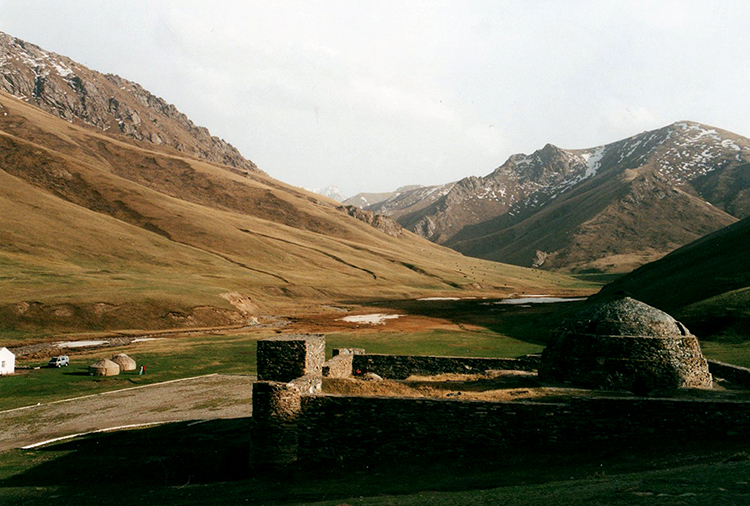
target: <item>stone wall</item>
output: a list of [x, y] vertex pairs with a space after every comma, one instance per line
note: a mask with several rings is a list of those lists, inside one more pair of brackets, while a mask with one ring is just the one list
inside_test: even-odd
[[288, 383], [290, 385], [294, 387], [302, 394], [318, 394], [322, 392], [322, 376], [319, 374], [309, 374], [295, 379]]
[[562, 333], [544, 350], [539, 375], [542, 381], [554, 383], [566, 383], [585, 388], [615, 390], [629, 390], [640, 394], [663, 389], [690, 388], [711, 388], [712, 380], [706, 361], [702, 354], [696, 337], [691, 335], [664, 336], [640, 335], [612, 335], [588, 334], [576, 330]]
[[321, 375], [323, 364], [325, 360], [325, 337], [321, 335], [278, 335], [258, 341], [257, 346], [257, 372], [258, 380], [265, 381], [274, 381], [289, 382], [296, 378], [307, 375]]
[[462, 454], [484, 454], [501, 452], [503, 448], [544, 446], [579, 447], [583, 444], [611, 444], [615, 442], [629, 440], [639, 444], [671, 438], [675, 441], [685, 441], [691, 438], [712, 439], [727, 438], [750, 430], [750, 402], [625, 398], [576, 399], [565, 403], [495, 402], [410, 398], [375, 398], [323, 395], [302, 397], [299, 424], [299, 458], [312, 461], [363, 459], [451, 453]]
[[538, 369], [540, 362], [540, 358], [537, 354], [516, 358], [476, 358], [456, 357], [362, 354], [353, 356], [353, 369], [362, 373], [371, 372], [388, 379], [405, 379], [412, 375], [422, 375], [426, 376], [446, 373], [465, 374], [476, 374], [491, 370], [511, 370], [532, 371]]
[[353, 372], [353, 355], [361, 355], [365, 353], [365, 350], [361, 348], [334, 348], [332, 351], [332, 358], [323, 364], [322, 375], [326, 377], [337, 378], [347, 378], [351, 376]]
[[721, 362], [709, 360], [708, 363], [709, 371], [713, 375], [726, 380], [733, 384], [745, 387], [750, 387], [750, 369]]
[[[750, 401], [665, 399], [661, 398], [576, 398], [560, 402], [495, 402], [442, 399], [324, 395], [320, 393], [323, 369], [333, 377], [345, 377], [354, 371], [375, 373], [385, 378], [402, 379], [412, 375], [434, 375], [444, 373], [480, 373], [489, 370], [534, 370], [539, 368], [539, 356], [501, 359], [364, 354], [364, 349], [336, 350], [333, 358], [324, 364], [325, 337], [292, 335], [269, 338], [258, 342], [258, 373], [260, 381], [253, 385], [253, 462], [262, 465], [283, 465], [302, 459], [312, 462], [386, 458], [436, 454], [496, 454], [506, 448], [533, 448], [542, 445], [562, 448], [579, 448], [583, 445], [606, 445], [628, 441], [634, 444], [647, 444], [668, 439], [679, 442], [692, 439], [709, 440], [742, 437], [750, 432]], [[734, 383], [750, 385], [750, 370], [711, 361], [711, 372]]]
[[300, 391], [294, 384], [268, 381], [254, 383], [252, 392], [253, 412], [252, 437], [254, 442], [252, 461], [258, 464], [287, 464], [297, 460], [298, 450], [298, 419], [301, 409], [301, 396]]
[[344, 355], [338, 355], [333, 357], [324, 364], [323, 367], [322, 373], [324, 377], [339, 378], [347, 378], [352, 375], [353, 367], [353, 362], [352, 355], [342, 354]]
[[319, 394], [322, 389], [322, 368], [325, 356], [325, 338], [321, 335], [280, 335], [260, 340], [257, 344], [257, 357], [258, 381], [253, 384], [252, 402], [253, 406], [252, 438], [254, 442], [252, 462], [258, 465], [283, 465], [296, 461], [298, 453], [298, 420], [301, 409], [301, 394], [312, 395]]

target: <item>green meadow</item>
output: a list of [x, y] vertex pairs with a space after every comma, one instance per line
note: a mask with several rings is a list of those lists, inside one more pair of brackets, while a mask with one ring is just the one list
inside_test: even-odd
[[[69, 367], [58, 369], [45, 368], [45, 360], [18, 361], [19, 365], [41, 368], [5, 377], [0, 382], [0, 410], [47, 402], [164, 381], [216, 373], [254, 375], [256, 371], [255, 342], [275, 333], [271, 330], [242, 333], [213, 334], [157, 339], [124, 346], [74, 353]], [[363, 347], [367, 352], [412, 355], [499, 357], [514, 357], [542, 351], [560, 320], [576, 311], [580, 303], [551, 304], [528, 308], [506, 308], [493, 312], [472, 301], [439, 302], [426, 305], [411, 301], [389, 305], [403, 312], [433, 316], [439, 314], [459, 324], [462, 330], [430, 329], [412, 332], [390, 331], [387, 326], [380, 330], [333, 332], [326, 334], [328, 358], [333, 348]], [[750, 341], [718, 341], [702, 341], [702, 349], [707, 358], [750, 368]], [[147, 367], [145, 376], [129, 371], [113, 377], [94, 377], [88, 375], [88, 365], [100, 358], [108, 358], [118, 353], [126, 353]]]

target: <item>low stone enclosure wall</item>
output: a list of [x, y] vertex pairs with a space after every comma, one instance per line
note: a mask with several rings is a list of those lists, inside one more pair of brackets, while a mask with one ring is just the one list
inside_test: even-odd
[[[358, 371], [375, 373], [384, 378], [403, 379], [411, 375], [431, 375], [443, 373], [477, 373], [495, 369], [528, 371], [536, 368], [539, 359], [535, 355], [513, 359], [496, 359], [370, 355], [359, 349], [337, 349], [333, 358], [324, 364], [321, 350], [326, 346], [324, 336], [275, 336], [271, 345], [258, 342], [258, 368], [260, 381], [253, 386], [253, 425], [254, 463], [285, 464], [300, 460], [309, 462], [340, 461], [436, 454], [496, 454], [506, 448], [560, 447], [567, 448], [621, 441], [674, 440], [731, 438], [750, 431], [750, 401], [632, 397], [592, 398], [586, 397], [567, 399], [563, 402], [533, 401], [485, 401], [425, 398], [341, 396], [322, 393], [320, 387], [323, 374], [335, 377], [347, 377]], [[750, 379], [750, 370], [711, 361], [712, 373], [740, 385]], [[293, 379], [275, 379], [273, 371], [299, 370], [301, 377]], [[284, 360], [296, 363], [269, 367], [260, 363], [266, 360]], [[299, 349], [310, 349], [314, 356], [300, 354]], [[287, 344], [292, 352], [286, 354], [281, 351]]]
[[528, 355], [516, 358], [489, 358], [403, 355], [371, 354], [366, 354], [364, 349], [354, 348], [346, 349], [333, 349], [333, 357], [322, 366], [322, 376], [338, 378], [347, 378], [353, 375], [361, 375], [367, 373], [373, 373], [383, 378], [399, 380], [414, 376], [431, 376], [450, 373], [455, 374], [480, 374], [490, 370], [507, 370], [530, 371], [537, 370], [540, 364], [540, 355]]
[[491, 370], [510, 370], [531, 371], [539, 369], [540, 357], [535, 355], [513, 358], [473, 358], [429, 356], [405, 356], [374, 354], [358, 354], [352, 356], [352, 363], [353, 371], [370, 372], [389, 379], [405, 379], [412, 375], [429, 376], [448, 373], [459, 374], [479, 374]]
[[496, 454], [509, 447], [535, 448], [557, 446], [561, 448], [582, 447], [628, 440], [647, 444], [648, 439], [686, 441], [692, 438], [708, 439], [746, 432], [750, 429], [750, 402], [615, 398], [579, 399], [563, 403], [497, 402], [412, 398], [387, 398], [323, 395], [302, 397], [298, 431], [298, 458], [313, 461], [385, 458], [406, 455], [453, 454]]
[[750, 389], [750, 369], [717, 361], [708, 360], [709, 371], [714, 376], [725, 380], [731, 383], [745, 387]]

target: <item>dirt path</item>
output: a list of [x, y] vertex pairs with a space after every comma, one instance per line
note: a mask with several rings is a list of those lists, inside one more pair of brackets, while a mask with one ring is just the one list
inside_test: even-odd
[[211, 375], [150, 385], [39, 405], [30, 407], [0, 412], [0, 452], [60, 437], [114, 427], [148, 423], [247, 417], [251, 415], [251, 377], [236, 375]]

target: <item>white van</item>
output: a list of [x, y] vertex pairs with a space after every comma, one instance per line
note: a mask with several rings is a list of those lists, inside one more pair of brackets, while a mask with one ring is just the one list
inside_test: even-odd
[[48, 365], [50, 367], [56, 367], [56, 368], [68, 366], [69, 364], [69, 356], [57, 356], [49, 359]]

